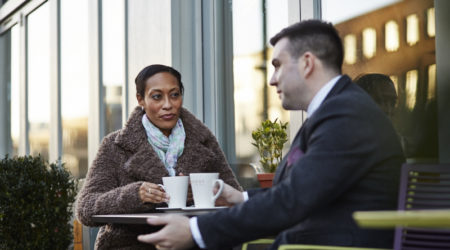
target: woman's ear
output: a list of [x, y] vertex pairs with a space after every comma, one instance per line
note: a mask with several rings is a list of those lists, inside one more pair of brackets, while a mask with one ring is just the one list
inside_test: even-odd
[[143, 106], [144, 104], [144, 98], [138, 93], [136, 94], [136, 98], [137, 100], [139, 105]]

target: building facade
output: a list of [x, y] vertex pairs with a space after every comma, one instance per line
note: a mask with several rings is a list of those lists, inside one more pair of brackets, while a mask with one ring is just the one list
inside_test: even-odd
[[[364, 72], [377, 72], [390, 75], [398, 83], [399, 105], [405, 114], [422, 108], [420, 118], [407, 114], [400, 118], [410, 134], [419, 133], [426, 138], [436, 137], [434, 153], [425, 157], [435, 161], [450, 162], [450, 115], [447, 115], [450, 100], [449, 51], [446, 45], [450, 40], [448, 15], [449, 5], [446, 0], [386, 0], [384, 6], [370, 6], [370, 2], [336, 1], [341, 3], [338, 9], [331, 0], [131, 0], [0, 0], [0, 149], [0, 155], [40, 154], [50, 161], [61, 159], [77, 178], [84, 177], [102, 139], [107, 134], [122, 127], [136, 104], [134, 78], [143, 67], [155, 63], [171, 65], [182, 73], [185, 88], [184, 105], [209, 127], [217, 137], [230, 163], [257, 161], [256, 150], [251, 144], [251, 132], [262, 120], [278, 118], [289, 123], [291, 140], [305, 117], [304, 112], [284, 112], [277, 97], [267, 84], [271, 72], [268, 39], [285, 26], [303, 19], [320, 18], [334, 22], [346, 45], [346, 59], [343, 72], [353, 77]], [[426, 127], [406, 126], [426, 120], [424, 108], [432, 100], [435, 106], [434, 125]], [[398, 32], [398, 42], [389, 40], [391, 27]], [[353, 13], [360, 7], [368, 7], [358, 14]], [[415, 36], [410, 34], [414, 29], [419, 29]], [[338, 14], [342, 16], [340, 20], [332, 18]], [[356, 45], [353, 49], [347, 43]]]

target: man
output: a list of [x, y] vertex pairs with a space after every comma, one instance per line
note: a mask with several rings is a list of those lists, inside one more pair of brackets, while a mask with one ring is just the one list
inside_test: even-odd
[[288, 26], [269, 41], [274, 46], [272, 63], [275, 69], [269, 85], [276, 87], [284, 108], [288, 110], [306, 110], [309, 117], [297, 134], [287, 155], [279, 165], [272, 188], [248, 191], [248, 201], [242, 193], [227, 186], [221, 196], [234, 207], [189, 219], [182, 216], [171, 215], [147, 220], [151, 225], [166, 225], [159, 232], [140, 236], [139, 240], [156, 245], [158, 249], [187, 249], [197, 245], [201, 248], [216, 249], [229, 248], [240, 243], [271, 235], [278, 235], [272, 248], [284, 243], [295, 243], [371, 247], [392, 247], [393, 231], [365, 230], [358, 228], [352, 218], [352, 212], [359, 210], [394, 209], [396, 205], [399, 171], [403, 159], [401, 148], [391, 123], [366, 93], [353, 83], [348, 76], [341, 76], [343, 52], [340, 38], [332, 25], [318, 20], [310, 20]]

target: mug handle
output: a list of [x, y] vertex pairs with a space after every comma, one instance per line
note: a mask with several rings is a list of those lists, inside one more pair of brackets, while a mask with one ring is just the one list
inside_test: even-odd
[[213, 183], [213, 189], [217, 182], [219, 185], [219, 189], [217, 193], [212, 197], [213, 202], [214, 201], [220, 196], [222, 192], [224, 187], [224, 183], [223, 180], [219, 179], [216, 179]]
[[165, 192], [166, 190], [163, 184], [158, 184], [159, 188], [160, 186]]
[[[164, 191], [165, 192], [167, 192], [163, 184], [158, 184], [158, 186], [162, 188]], [[164, 202], [167, 204], [169, 204], [169, 201], [166, 201], [168, 202]], [[169, 197], [169, 199], [170, 199], [170, 198]]]

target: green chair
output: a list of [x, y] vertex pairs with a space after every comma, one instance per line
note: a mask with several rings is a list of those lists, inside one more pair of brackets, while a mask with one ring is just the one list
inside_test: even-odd
[[321, 245], [312, 245], [294, 244], [288, 244], [284, 245], [280, 245], [278, 249], [279, 250], [392, 250], [390, 249], [370, 248], [348, 247], [331, 246]]
[[247, 250], [249, 246], [254, 245], [262, 246], [266, 247], [271, 245], [274, 241], [274, 239], [269, 239], [263, 238], [265, 239], [260, 239], [244, 243], [242, 246], [241, 250]]

